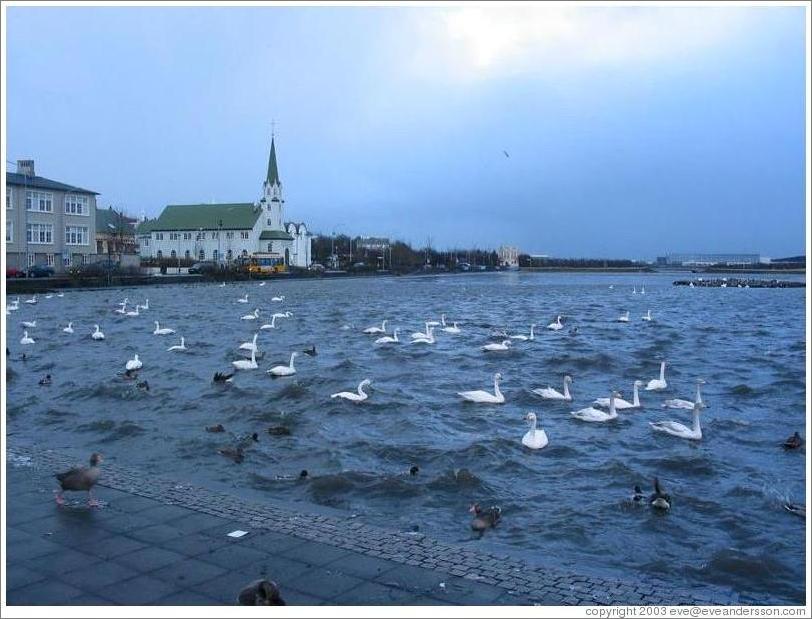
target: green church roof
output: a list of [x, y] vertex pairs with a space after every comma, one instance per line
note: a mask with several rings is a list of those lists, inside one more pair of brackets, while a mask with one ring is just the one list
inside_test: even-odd
[[252, 203], [232, 203], [230, 204], [207, 204], [167, 205], [161, 214], [151, 227], [151, 230], [161, 231], [172, 230], [194, 230], [198, 229], [211, 230], [244, 230], [253, 228], [262, 211]]
[[267, 182], [272, 185], [275, 184], [281, 184], [278, 171], [274, 139], [272, 138], [271, 148], [269, 158], [267, 176]]
[[263, 230], [260, 235], [260, 240], [293, 240], [293, 237], [288, 233], [283, 230]]

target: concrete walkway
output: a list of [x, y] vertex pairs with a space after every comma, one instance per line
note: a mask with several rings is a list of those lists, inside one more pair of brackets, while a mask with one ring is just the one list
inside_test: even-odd
[[[238, 592], [246, 583], [264, 576], [277, 582], [288, 605], [359, 605], [680, 604], [730, 603], [736, 600], [722, 590], [699, 593], [664, 589], [651, 583], [616, 581], [527, 566], [522, 561], [441, 543], [418, 534], [392, 532], [363, 525], [355, 519], [299, 513], [172, 482], [147, 480], [136, 471], [105, 464], [97, 496], [104, 503], [100, 509], [86, 508], [84, 493], [68, 494], [69, 504], [58, 509], [53, 500], [53, 473], [85, 460], [77, 454], [36, 452], [9, 446], [7, 465], [7, 577], [6, 604], [13, 605], [203, 605], [234, 604]], [[248, 531], [244, 537], [232, 538], [226, 534], [236, 530]]]

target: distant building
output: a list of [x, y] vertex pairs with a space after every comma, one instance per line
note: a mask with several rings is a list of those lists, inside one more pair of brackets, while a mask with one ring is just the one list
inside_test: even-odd
[[736, 266], [758, 264], [762, 261], [759, 254], [669, 254], [663, 258], [659, 256], [656, 261], [658, 265], [679, 266], [713, 266], [717, 265], [726, 266]]
[[304, 223], [283, 222], [284, 200], [278, 171], [275, 144], [272, 138], [266, 178], [263, 184], [262, 198], [253, 203], [167, 205], [157, 219], [143, 221], [136, 230], [141, 256], [148, 258], [174, 258], [178, 257], [222, 262], [261, 253], [284, 259], [286, 265], [307, 268], [311, 262], [311, 235]]
[[379, 237], [360, 237], [356, 245], [358, 249], [370, 251], [388, 251], [390, 244], [389, 238]]
[[18, 160], [16, 173], [6, 173], [6, 265], [24, 269], [36, 264], [52, 266], [57, 273], [72, 265], [89, 262], [96, 249], [94, 240], [96, 224], [96, 192], [35, 175], [34, 160]]
[[498, 260], [500, 266], [510, 268], [517, 268], [519, 265], [518, 256], [519, 258], [519, 249], [514, 246], [500, 246], [498, 249]]
[[136, 232], [137, 219], [127, 216], [109, 206], [108, 209], [97, 209], [95, 236], [96, 254], [103, 258], [110, 258], [128, 265], [137, 265], [140, 261], [138, 257], [138, 244], [136, 238]]

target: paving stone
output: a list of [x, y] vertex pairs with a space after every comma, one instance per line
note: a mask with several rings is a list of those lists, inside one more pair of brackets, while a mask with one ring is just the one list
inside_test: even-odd
[[354, 555], [349, 558], [340, 558], [330, 563], [327, 567], [345, 574], [365, 579], [374, 579], [385, 574], [398, 567], [398, 564], [375, 557], [369, 557], [361, 555]]
[[205, 553], [211, 552], [228, 544], [227, 539], [218, 539], [194, 533], [192, 534], [185, 534], [162, 543], [161, 547], [165, 549], [181, 553], [187, 556], [192, 557]]
[[[298, 581], [302, 583], [307, 583], [308, 592], [317, 592], [318, 596], [328, 600], [332, 600], [337, 596], [350, 590], [360, 585], [363, 581], [361, 579], [324, 568], [315, 568], [299, 576]], [[297, 588], [301, 591], [301, 586]]]
[[46, 573], [38, 569], [30, 569], [20, 564], [13, 563], [9, 562], [7, 566], [6, 577], [6, 586], [8, 590], [21, 588], [33, 583], [42, 581], [48, 577]]
[[221, 603], [197, 592], [191, 591], [181, 591], [173, 593], [154, 602], [155, 605], [168, 606], [210, 606], [221, 605]]
[[91, 592], [103, 587], [131, 579], [139, 574], [135, 570], [111, 561], [106, 561], [100, 563], [66, 572], [59, 575], [60, 579], [82, 590]]
[[81, 590], [72, 586], [54, 579], [50, 579], [47, 587], [43, 587], [40, 583], [34, 583], [20, 588], [8, 590], [6, 598], [8, 605], [16, 606], [17, 605], [62, 605], [69, 604], [73, 598], [83, 594]]
[[151, 575], [162, 580], [175, 583], [179, 588], [187, 588], [212, 579], [223, 574], [227, 573], [227, 569], [195, 559], [185, 559], [185, 560], [172, 564], [151, 573]]
[[250, 564], [254, 564], [259, 562], [266, 558], [266, 554], [248, 547], [242, 547], [238, 545], [229, 544], [211, 551], [197, 555], [198, 559], [227, 568], [240, 568]]
[[169, 521], [165, 523], [186, 533], [197, 533], [212, 529], [226, 523], [223, 519], [218, 517], [207, 514], [185, 510], [185, 515]]
[[166, 542], [173, 539], [184, 536], [182, 532], [170, 526], [162, 524], [158, 524], [130, 531], [129, 536], [135, 539], [149, 544], [162, 545]]
[[121, 535], [113, 535], [104, 539], [102, 543], [89, 545], [82, 550], [86, 552], [102, 559], [107, 560], [148, 547], [146, 543]]
[[147, 547], [137, 551], [122, 555], [116, 558], [116, 562], [124, 565], [142, 573], [150, 572], [187, 558], [183, 555], [178, 553], [155, 547]]
[[59, 575], [71, 571], [84, 568], [100, 562], [97, 557], [68, 548], [63, 547], [56, 552], [51, 554], [42, 556], [32, 560], [25, 562], [27, 567], [41, 571], [48, 574]]
[[330, 603], [345, 605], [399, 605], [409, 601], [415, 597], [412, 593], [398, 588], [385, 586], [374, 582], [365, 582], [360, 585], [345, 592], [332, 599]]
[[138, 605], [149, 604], [167, 596], [176, 590], [175, 585], [147, 575], [141, 575], [130, 580], [103, 587], [98, 592], [101, 596], [119, 604], [128, 605]]

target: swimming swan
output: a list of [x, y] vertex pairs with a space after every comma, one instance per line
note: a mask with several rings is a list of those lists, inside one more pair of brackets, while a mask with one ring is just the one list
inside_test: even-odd
[[133, 358], [127, 361], [125, 367], [126, 370], [131, 371], [141, 369], [143, 364], [136, 353]]
[[430, 321], [426, 323], [427, 325], [435, 327], [437, 326], [441, 326], [445, 327], [446, 326], [445, 319], [445, 314], [441, 314], [441, 321]]
[[541, 449], [548, 445], [548, 438], [544, 429], [537, 429], [537, 418], [534, 412], [528, 412], [525, 418], [530, 423], [530, 430], [522, 437], [522, 444], [531, 449]]
[[174, 345], [168, 348], [167, 350], [168, 352], [175, 351], [185, 351], [188, 349], [185, 345], [185, 340], [183, 336], [181, 336], [179, 345]]
[[425, 339], [429, 338], [429, 333], [432, 328], [429, 322], [425, 322], [425, 331], [412, 332], [411, 337], [413, 339]]
[[617, 322], [621, 322], [628, 323], [630, 320], [630, 313], [629, 311], [625, 311], [618, 317]]
[[102, 333], [98, 324], [96, 324], [95, 326], [94, 324], [95, 330], [91, 335], [92, 339], [97, 340], [104, 340], [105, 336], [103, 332]]
[[374, 344], [380, 344], [399, 343], [398, 335], [399, 329], [395, 328], [392, 336], [383, 336], [375, 340]]
[[667, 388], [667, 382], [665, 379], [665, 373], [666, 361], [662, 361], [660, 367], [660, 375], [659, 379], [653, 379], [649, 381], [645, 389], [648, 390], [662, 390]]
[[36, 328], [36, 320], [32, 321], [24, 321], [21, 323], [23, 327], [30, 328]]
[[259, 310], [260, 309], [256, 308], [253, 313], [248, 314], [241, 317], [241, 320], [256, 320], [259, 316]]
[[271, 298], [271, 301], [274, 302], [280, 302], [284, 301], [285, 297], [286, 296], [282, 295], [280, 296], [276, 296]]
[[274, 366], [266, 372], [275, 377], [290, 376], [295, 374], [296, 372], [294, 365], [294, 360], [298, 353], [296, 352], [292, 352], [290, 358], [289, 365], [285, 366], [285, 365]]
[[155, 329], [153, 332], [154, 335], [166, 335], [173, 334], [176, 332], [172, 329], [168, 328], [160, 328], [158, 321], [154, 321]]
[[504, 340], [500, 343], [492, 343], [484, 345], [481, 349], [485, 352], [506, 351], [510, 350], [510, 346], [511, 344], [510, 340]]
[[492, 393], [482, 390], [459, 392], [458, 393], [464, 400], [477, 403], [482, 403], [501, 404], [505, 402], [505, 398], [498, 387], [502, 379], [501, 373], [496, 373], [493, 378], [494, 382], [494, 393]]
[[23, 336], [20, 340], [20, 344], [23, 345], [30, 345], [36, 343], [34, 342], [36, 341], [29, 337], [28, 332], [29, 331], [25, 330]]
[[72, 327], [73, 322], [69, 322], [67, 326], [68, 327], [63, 328], [63, 332], [65, 333], [72, 334], [74, 333], [74, 331]]
[[677, 398], [666, 400], [662, 405], [663, 408], [681, 409], [693, 410], [695, 402], [696, 403], [704, 404], [701, 395], [700, 386], [706, 382], [700, 378], [696, 382], [696, 392], [694, 401], [689, 401], [691, 400]]
[[620, 395], [616, 392], [612, 392], [609, 399], [609, 411], [607, 412], [591, 407], [571, 412], [572, 416], [583, 421], [592, 422], [604, 422], [615, 419], [618, 417], [615, 407], [615, 398]]
[[413, 337], [411, 344], [435, 344], [436, 341], [434, 337], [434, 327], [427, 327], [428, 333], [427, 337]]
[[140, 315], [140, 311], [139, 310], [140, 306], [136, 304], [136, 309], [132, 311], [129, 311], [125, 312], [125, 315], [133, 317], [136, 317]]
[[572, 401], [572, 396], [569, 390], [569, 386], [572, 382], [572, 377], [566, 374], [563, 378], [563, 393], [556, 390], [548, 386], [547, 388], [540, 388], [532, 390], [532, 393], [540, 396], [545, 399]]
[[37, 302], [37, 295], [33, 295], [31, 299], [26, 300], [25, 303], [30, 304], [36, 304]]
[[272, 316], [272, 320], [271, 323], [267, 323], [262, 325], [259, 330], [264, 330], [275, 329], [277, 328], [275, 324], [276, 318], [281, 316], [275, 314]]
[[369, 327], [363, 330], [363, 333], [368, 334], [386, 334], [386, 328], [387, 320], [383, 320], [381, 327]]
[[[640, 408], [641, 406], [639, 399], [639, 388], [643, 386], [643, 382], [639, 380], [635, 380], [633, 387], [633, 402], [629, 402], [619, 397], [615, 398], [615, 406], [616, 410], [620, 410], [634, 408]], [[610, 398], [599, 398], [594, 401], [595, 406], [608, 407]]]
[[442, 331], [448, 333], [453, 334], [457, 334], [461, 333], [461, 329], [457, 326], [457, 322], [453, 322], [453, 326], [446, 326], [442, 328]]
[[242, 370], [246, 370], [257, 369], [258, 365], [256, 361], [256, 350], [251, 350], [251, 359], [249, 360], [243, 359], [232, 361], [232, 365], [237, 369]]
[[242, 297], [237, 299], [237, 302], [240, 303], [248, 303], [248, 293], [247, 293]]
[[331, 398], [339, 398], [357, 402], [365, 401], [370, 396], [362, 390], [373, 381], [365, 379], [358, 385], [357, 392], [340, 392], [331, 395]]
[[258, 333], [255, 333], [252, 342], [243, 342], [239, 347], [240, 351], [241, 350], [257, 351], [257, 343]]
[[653, 430], [666, 433], [681, 438], [693, 440], [701, 440], [702, 434], [699, 418], [699, 414], [704, 405], [698, 402], [693, 405], [692, 419], [693, 423], [691, 429], [682, 424], [675, 421], [649, 422]]
[[529, 337], [523, 334], [510, 336], [510, 339], [520, 340], [521, 341], [534, 341], [535, 339], [534, 330], [537, 324], [531, 324]]
[[547, 328], [551, 330], [559, 330], [563, 329], [563, 325], [561, 322], [561, 316], [559, 315], [554, 322], [549, 324]]
[[647, 314], [642, 316], [641, 319], [645, 321], [652, 321], [653, 319], [651, 315], [651, 309], [647, 310]]

